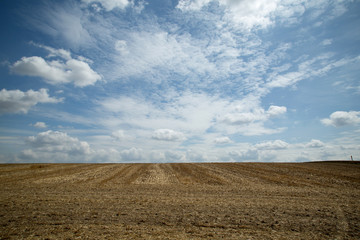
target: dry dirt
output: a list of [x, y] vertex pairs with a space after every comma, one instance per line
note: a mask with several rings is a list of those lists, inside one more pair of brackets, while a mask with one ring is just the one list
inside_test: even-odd
[[0, 239], [313, 239], [360, 239], [360, 162], [319, 162], [317, 163], [187, 163], [165, 164], [0, 164]]

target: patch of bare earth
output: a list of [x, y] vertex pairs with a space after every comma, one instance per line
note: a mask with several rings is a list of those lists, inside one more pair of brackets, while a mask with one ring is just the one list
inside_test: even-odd
[[0, 164], [0, 239], [189, 239], [360, 239], [360, 162], [319, 162], [317, 163], [188, 163], [160, 164]]

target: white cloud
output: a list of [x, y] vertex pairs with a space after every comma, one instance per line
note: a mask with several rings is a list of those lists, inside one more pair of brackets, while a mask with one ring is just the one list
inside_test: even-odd
[[148, 160], [152, 162], [182, 162], [187, 161], [187, 158], [186, 153], [180, 151], [170, 150], [160, 151], [156, 150], [152, 150], [150, 153], [146, 154], [144, 154], [148, 156]]
[[272, 105], [272, 107], [271, 105], [267, 111], [267, 114], [271, 117], [276, 117], [282, 114], [286, 113], [287, 109], [286, 107], [282, 106], [276, 106]]
[[[226, 22], [230, 20], [212, 13], [208, 15], [207, 8], [201, 8], [211, 1], [181, 1], [178, 6], [193, 4], [201, 6], [196, 20], [207, 24], [210, 28], [203, 28], [201, 34], [189, 34], [183, 31], [177, 31], [181, 26], [174, 24], [166, 25], [166, 32], [159, 22], [153, 21], [144, 27], [122, 30], [114, 35], [118, 36], [109, 40], [112, 52], [109, 62], [102, 71], [108, 79], [125, 81], [130, 78], [135, 77], [144, 81], [157, 84], [165, 83], [171, 86], [175, 85], [186, 88], [192, 85], [209, 85], [215, 81], [221, 92], [225, 88], [234, 86], [239, 92], [268, 92], [271, 88], [291, 86], [302, 80], [321, 73], [318, 69], [325, 73], [329, 63], [319, 58], [317, 63], [325, 63], [321, 66], [313, 66], [314, 62], [310, 62], [307, 69], [287, 71], [294, 68], [298, 62], [290, 64], [284, 62], [283, 66], [288, 68], [279, 73], [281, 68], [276, 64], [281, 62], [288, 57], [287, 52], [295, 46], [289, 43], [282, 43], [277, 46], [264, 41], [255, 34], [240, 35], [233, 25]], [[225, 1], [220, 1], [222, 6], [227, 6], [225, 12], [229, 13], [238, 7], [238, 11], [249, 11], [250, 16], [259, 13], [269, 19], [269, 25], [277, 18], [281, 11], [275, 10], [267, 10], [263, 13], [257, 9], [267, 9], [268, 5], [284, 5], [284, 9], [291, 9], [290, 17], [302, 13], [299, 8], [305, 4], [297, 2], [293, 4], [276, 1], [264, 1], [260, 0], [254, 1]], [[267, 23], [260, 17], [257, 21], [261, 25]], [[106, 30], [116, 28], [116, 26], [109, 26]], [[226, 14], [219, 10], [218, 15]]]
[[196, 11], [201, 10], [202, 7], [208, 4], [212, 0], [196, 0], [190, 1], [184, 0], [180, 0], [178, 3], [177, 8], [181, 9], [183, 11]]
[[304, 1], [300, 0], [301, 1], [279, 1], [278, 4], [276, 11], [273, 13], [273, 17], [277, 20], [276, 21], [285, 25], [290, 25], [298, 23], [301, 21], [301, 18], [305, 12], [305, 11], [310, 10], [311, 12], [311, 8], [309, 7], [304, 6]]
[[130, 2], [132, 3], [132, 6], [135, 12], [139, 14], [143, 11], [145, 7], [148, 3], [149, 2], [142, 1], [138, 1], [136, 5], [134, 2]]
[[265, 84], [266, 89], [270, 90], [277, 87], [283, 88], [285, 87], [294, 86], [298, 82], [310, 78], [323, 75], [333, 69], [358, 60], [356, 57], [351, 59], [345, 58], [337, 60], [332, 59], [333, 55], [330, 53], [326, 53], [311, 59], [305, 60], [299, 63], [297, 71], [286, 72], [282, 74], [277, 73], [270, 77], [270, 81]]
[[279, 150], [288, 148], [289, 144], [281, 140], [277, 140], [273, 141], [269, 141], [261, 143], [255, 145], [255, 148], [261, 150]]
[[183, 152], [175, 151], [167, 150], [169, 151], [165, 151], [165, 155], [166, 159], [167, 160], [175, 162], [184, 161], [186, 160], [186, 157], [184, 153]]
[[35, 122], [37, 123], [33, 124], [34, 127], [39, 128], [47, 128], [47, 127], [46, 123], [42, 122]]
[[[308, 18], [315, 19], [326, 12], [328, 5], [328, 1], [310, 1], [306, 0], [290, 1], [272, 0], [274, 1], [260, 0], [254, 0], [250, 1], [244, 0], [180, 0], [177, 6], [177, 8], [183, 11], [207, 11], [207, 7], [211, 3], [218, 3], [220, 6], [225, 8], [223, 20], [233, 24], [235, 27], [239, 27], [243, 29], [250, 30], [258, 28], [265, 28], [277, 22], [284, 24], [291, 24], [298, 23], [306, 11], [310, 12]], [[345, 7], [346, 1], [332, 1], [331, 15], [325, 17], [327, 20], [344, 14], [348, 9]]]
[[86, 25], [87, 23], [87, 19], [84, 13], [76, 4], [68, 2], [64, 4], [60, 4], [54, 2], [44, 5], [47, 7], [32, 9], [31, 14], [28, 10], [23, 16], [27, 23], [31, 25], [31, 29], [35, 29], [40, 31], [56, 39], [57, 40], [61, 40], [65, 43], [72, 48], [79, 48], [79, 46], [89, 46], [92, 42], [92, 38], [89, 33]]
[[237, 102], [233, 104], [229, 104], [224, 110], [228, 111], [224, 115], [220, 115], [218, 119], [220, 125], [216, 127], [219, 131], [222, 127], [222, 129], [226, 130], [226, 133], [231, 134], [238, 133], [247, 136], [251, 136], [268, 134], [272, 134], [282, 132], [285, 128], [267, 128], [263, 125], [271, 118], [277, 117], [286, 112], [286, 107], [274, 106], [270, 106], [266, 112], [260, 105], [260, 100], [259, 96], [248, 96], [242, 100]]
[[124, 150], [120, 153], [122, 160], [127, 161], [137, 161], [143, 159], [143, 150], [138, 148], [132, 147], [134, 148]]
[[324, 125], [331, 126], [340, 127], [348, 125], [356, 125], [360, 123], [360, 111], [351, 111], [347, 112], [343, 111], [337, 111], [333, 113], [332, 113], [329, 118], [322, 119], [321, 121]]
[[148, 156], [149, 156], [149, 160], [152, 162], [163, 162], [165, 161], [170, 162], [170, 160], [166, 158], [164, 152], [156, 150], [154, 150], [150, 152]]
[[228, 10], [228, 14], [232, 21], [233, 21], [246, 29], [251, 29], [255, 27], [265, 28], [273, 23], [271, 16], [277, 8], [279, 1], [275, 0], [276, 1], [258, 0], [249, 1], [227, 0], [219, 1], [226, 6]]
[[333, 40], [331, 39], [326, 39], [322, 41], [321, 44], [325, 46], [330, 45], [331, 45]]
[[[214, 96], [210, 96], [204, 93], [188, 93], [169, 95], [163, 103], [156, 102], [152, 103], [138, 97], [132, 97], [108, 98], [99, 102], [99, 111], [98, 116], [100, 116], [99, 122], [111, 129], [118, 128], [124, 126], [131, 126], [137, 129], [144, 129], [144, 131], [152, 131], [152, 129], [174, 129], [186, 135], [189, 140], [192, 136], [202, 137], [207, 135], [206, 130], [211, 129], [219, 135], [240, 134], [248, 136], [270, 134], [281, 132], [285, 128], [267, 128], [263, 126], [269, 118], [277, 116], [285, 112], [285, 107], [273, 107], [266, 111], [261, 107], [257, 97], [248, 97], [238, 101], [232, 101], [228, 99], [224, 99]], [[149, 132], [146, 136], [154, 134]], [[213, 142], [214, 137], [209, 142]], [[171, 135], [171, 132], [165, 133]], [[144, 136], [137, 136], [142, 138]]]
[[232, 143], [231, 139], [228, 137], [219, 137], [215, 139], [214, 142], [216, 144], [223, 144]]
[[230, 132], [235, 133], [237, 133], [246, 136], [255, 136], [268, 135], [273, 134], [280, 133], [286, 130], [286, 127], [272, 128], [268, 128], [264, 127], [264, 123], [250, 123], [252, 124], [242, 126], [235, 129]]
[[72, 83], [78, 87], [84, 87], [89, 85], [93, 85], [97, 81], [101, 79], [101, 76], [90, 68], [90, 66], [86, 62], [75, 59], [70, 59], [65, 61], [59, 60], [55, 60], [49, 61], [37, 56], [31, 57], [23, 57], [12, 65], [11, 70], [12, 72], [20, 75], [40, 77], [44, 79], [47, 83], [55, 85], [60, 84]]
[[58, 153], [70, 155], [87, 155], [91, 153], [90, 147], [88, 143], [83, 141], [80, 141], [76, 138], [68, 136], [66, 133], [57, 131], [49, 130], [45, 132], [42, 132], [35, 136], [31, 136], [26, 139], [26, 142], [32, 147], [32, 151], [39, 154], [44, 153], [58, 154]]
[[255, 149], [250, 149], [246, 150], [238, 151], [233, 151], [229, 152], [229, 156], [230, 156], [232, 160], [237, 161], [257, 161], [259, 157], [258, 151]]
[[[217, 0], [218, 3], [226, 8], [225, 19], [229, 20], [237, 24], [246, 29], [251, 29], [254, 27], [259, 27], [263, 28], [266, 27], [272, 23], [271, 14], [277, 9], [278, 1], [255, 0], [251, 1], [225, 0]], [[183, 11], [198, 11], [211, 2], [216, 2], [209, 0], [192, 0], [194, 1], [180, 0], [177, 7]]]
[[305, 147], [312, 148], [320, 148], [325, 146], [325, 144], [321, 141], [316, 139], [312, 139], [309, 143], [305, 144]]
[[121, 55], [125, 55], [129, 54], [128, 48], [127, 46], [127, 42], [124, 40], [117, 40], [115, 43], [115, 48]]
[[[199, 94], [185, 93], [180, 95], [174, 94], [175, 95], [168, 94], [165, 103], [154, 103], [138, 97], [131, 97], [109, 98], [103, 100], [99, 103], [101, 108], [100, 111], [106, 110], [106, 112], [100, 114], [105, 116], [103, 122], [110, 124], [109, 127], [114, 127], [118, 124], [126, 124], [135, 125], [145, 129], [179, 129], [179, 131], [184, 130], [190, 132], [203, 133], [212, 123], [215, 116], [221, 112], [228, 102], [224, 101], [220, 101], [205, 94]], [[117, 115], [113, 119], [110, 119], [107, 112]]]
[[155, 130], [152, 136], [152, 138], [156, 140], [169, 141], [182, 141], [186, 139], [183, 133], [175, 131], [171, 129], [158, 129], [156, 130]]
[[69, 80], [74, 83], [75, 86], [82, 87], [90, 85], [92, 85], [97, 81], [101, 79], [101, 76], [90, 68], [90, 66], [85, 62], [78, 60], [74, 59], [70, 59], [72, 60], [67, 61], [64, 69], [66, 69], [65, 71], [67, 72]]
[[82, 2], [89, 4], [95, 3], [99, 3], [104, 7], [106, 11], [110, 11], [116, 8], [123, 9], [124, 9], [131, 3], [127, 0], [82, 0]]
[[278, 75], [274, 80], [269, 83], [268, 82], [268, 86], [271, 88], [280, 87], [285, 87], [293, 85], [304, 78], [305, 72], [300, 72], [300, 71], [298, 72], [289, 72], [282, 75]]
[[48, 51], [49, 53], [48, 58], [55, 57], [59, 57], [63, 59], [70, 60], [72, 57], [70, 52], [64, 49], [56, 49], [45, 45], [39, 44], [32, 42], [30, 42], [30, 44], [37, 47], [42, 48]]
[[228, 105], [226, 108], [227, 113], [222, 116], [219, 116], [219, 120], [227, 124], [234, 125], [244, 125], [256, 122], [257, 121], [265, 121], [267, 118], [265, 111], [260, 105], [260, 100], [258, 96], [249, 95], [241, 100]]
[[235, 125], [239, 125], [248, 124], [256, 121], [265, 120], [265, 117], [264, 112], [245, 112], [243, 113], [233, 113], [225, 115], [224, 120], [224, 122], [230, 124]]
[[121, 153], [116, 149], [109, 147], [107, 148], [97, 149], [97, 150], [93, 152], [89, 158], [89, 161], [100, 163], [98, 162], [117, 162], [121, 161]]
[[63, 100], [48, 96], [48, 89], [40, 89], [39, 91], [29, 90], [26, 92], [19, 90], [10, 90], [2, 89], [0, 92], [0, 114], [11, 113], [27, 113], [31, 107], [35, 106], [39, 103], [57, 103]]
[[278, 154], [279, 152], [275, 150], [265, 150], [267, 151], [263, 151], [259, 152], [259, 158], [262, 162], [265, 161], [277, 161], [278, 159]]
[[186, 152], [186, 161], [195, 162], [204, 162], [208, 161], [208, 159], [207, 155], [202, 152], [198, 151], [196, 151], [191, 149]]
[[114, 131], [111, 135], [111, 137], [112, 137], [116, 140], [120, 141], [124, 139], [125, 137], [124, 131], [122, 130], [116, 130], [118, 131]]
[[214, 69], [213, 64], [209, 62], [203, 50], [199, 47], [196, 39], [192, 39], [190, 35], [181, 35], [171, 34], [153, 27], [149, 26], [148, 31], [139, 31], [129, 32], [124, 35], [124, 39], [119, 39], [115, 41], [115, 48], [119, 54], [113, 58], [117, 65], [111, 67], [111, 71], [115, 71], [114, 78], [121, 77], [141, 76], [146, 75], [146, 78], [157, 83], [163, 79], [158, 76], [166, 76], [174, 73], [183, 75], [196, 74], [203, 74]]

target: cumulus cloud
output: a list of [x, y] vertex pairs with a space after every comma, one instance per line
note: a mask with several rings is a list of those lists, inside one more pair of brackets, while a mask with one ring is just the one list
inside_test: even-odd
[[229, 156], [230, 156], [232, 160], [239, 161], [247, 161], [258, 160], [259, 156], [258, 151], [255, 149], [247, 149], [249, 150], [235, 151], [231, 151], [229, 152]]
[[31, 107], [35, 106], [39, 103], [57, 103], [62, 101], [62, 99], [58, 99], [53, 97], [50, 97], [47, 89], [40, 89], [39, 91], [29, 90], [25, 92], [18, 90], [10, 90], [2, 89], [0, 92], [0, 114], [13, 113], [27, 113]]
[[289, 144], [281, 140], [276, 140], [274, 141], [269, 141], [261, 143], [255, 145], [255, 148], [261, 150], [279, 150], [288, 148], [288, 146]]
[[[69, 59], [65, 61], [59, 59], [57, 60], [45, 60], [44, 58], [36, 56], [30, 57], [23, 57], [19, 60], [14, 63], [11, 67], [11, 71], [16, 74], [27, 76], [41, 77], [48, 83], [53, 85], [71, 83], [78, 87], [84, 87], [89, 85], [93, 85], [97, 81], [101, 79], [101, 76], [93, 70], [90, 67], [86, 62], [80, 60], [74, 59]], [[68, 57], [64, 53], [60, 53], [62, 57]]]
[[155, 130], [152, 136], [152, 138], [156, 140], [169, 141], [181, 141], [185, 140], [185, 137], [183, 133], [175, 131], [171, 129], [159, 129]]
[[81, 1], [88, 4], [99, 3], [100, 3], [106, 11], [110, 11], [116, 8], [123, 9], [124, 9], [131, 3], [127, 0], [83, 0]]
[[257, 121], [261, 121], [263, 122], [267, 120], [271, 117], [276, 117], [287, 112], [287, 108], [283, 106], [270, 106], [268, 110], [266, 112], [264, 109], [257, 105], [256, 105], [249, 109], [247, 109], [244, 106], [236, 107], [234, 112], [226, 114], [223, 121], [229, 124], [236, 125], [240, 125], [252, 123]]
[[232, 142], [230, 138], [228, 137], [218, 137], [220, 138], [216, 138], [214, 141], [215, 144], [225, 144], [230, 143]]
[[186, 153], [186, 161], [197, 162], [204, 162], [208, 161], [208, 157], [204, 153], [196, 151], [189, 149]]
[[80, 141], [76, 138], [68, 136], [67, 133], [57, 131], [47, 130], [49, 131], [39, 133], [37, 136], [31, 136], [27, 138], [27, 142], [34, 148], [49, 152], [64, 152], [74, 154], [90, 154], [90, 147], [88, 143], [83, 141]]
[[184, 153], [183, 152], [175, 151], [167, 150], [169, 151], [165, 151], [165, 157], [166, 161], [173, 162], [185, 161], [186, 159], [186, 157]]
[[333, 113], [332, 113], [329, 118], [322, 119], [321, 122], [325, 125], [329, 126], [340, 127], [348, 125], [356, 125], [360, 123], [360, 111], [348, 111], [350, 112], [342, 111], [337, 111]]
[[47, 128], [47, 127], [46, 123], [42, 122], [35, 122], [37, 123], [33, 124], [34, 127], [39, 128]]
[[261, 159], [261, 161], [276, 161], [278, 158], [278, 151], [274, 150], [269, 150], [265, 151], [261, 151], [259, 154], [259, 159]]
[[148, 156], [148, 160], [155, 162], [183, 162], [187, 160], [186, 155], [186, 153], [178, 151], [170, 150], [163, 151], [154, 150], [149, 153], [150, 154], [145, 154]]
[[312, 148], [320, 148], [325, 146], [325, 144], [321, 141], [316, 139], [312, 139], [309, 143], [305, 144], [305, 147]]
[[224, 132], [227, 134], [236, 134], [236, 133], [248, 136], [251, 136], [269, 134], [278, 133], [284, 130], [286, 128], [269, 128], [265, 127], [265, 123], [271, 118], [277, 117], [286, 112], [286, 107], [276, 106], [270, 106], [268, 110], [266, 110], [261, 106], [260, 97], [255, 94], [251, 94], [241, 100], [236, 101], [232, 102], [228, 102], [224, 101], [223, 109], [217, 113], [216, 124], [213, 126], [216, 130]]
[[122, 160], [127, 161], [134, 161], [141, 160], [143, 157], [143, 150], [138, 148], [133, 147], [133, 148], [128, 149], [121, 151], [120, 155], [121, 155]]
[[38, 161], [39, 159], [39, 155], [36, 153], [31, 149], [26, 149], [22, 151], [21, 151], [19, 155], [19, 158], [23, 160], [27, 160]]

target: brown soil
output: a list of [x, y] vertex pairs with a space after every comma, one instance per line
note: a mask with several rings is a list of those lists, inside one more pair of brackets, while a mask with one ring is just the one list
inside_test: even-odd
[[316, 163], [196, 163], [154, 164], [0, 164], [0, 239], [313, 239], [360, 239], [360, 162], [318, 162]]

